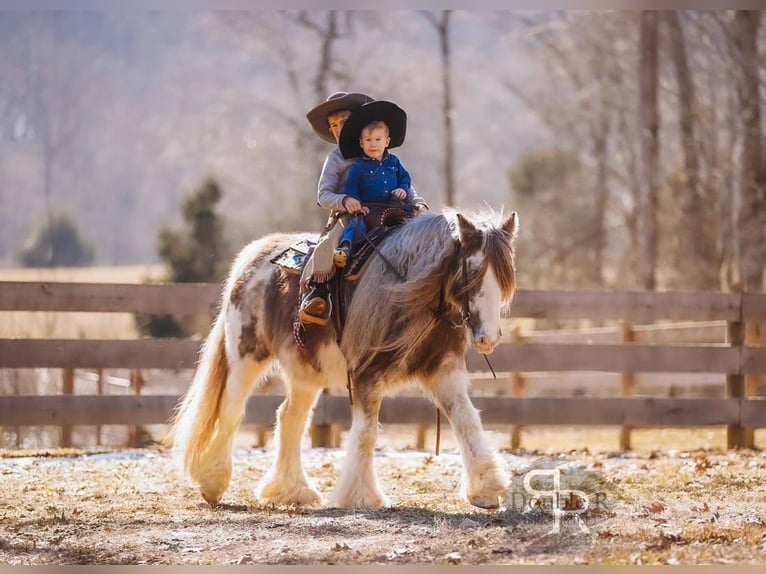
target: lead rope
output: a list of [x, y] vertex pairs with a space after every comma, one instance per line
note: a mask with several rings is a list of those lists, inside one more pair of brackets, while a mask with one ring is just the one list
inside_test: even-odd
[[440, 434], [441, 412], [437, 406], [436, 413], [436, 434], [435, 455], [439, 457], [440, 451]]

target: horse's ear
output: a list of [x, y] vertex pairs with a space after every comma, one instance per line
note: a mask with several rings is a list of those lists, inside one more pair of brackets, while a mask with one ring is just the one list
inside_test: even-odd
[[457, 224], [457, 238], [464, 248], [470, 251], [472, 248], [481, 246], [482, 238], [481, 230], [480, 232], [471, 221], [461, 214], [458, 211], [455, 215]]
[[504, 222], [502, 226], [503, 231], [505, 232], [510, 236], [511, 240], [515, 239], [518, 233], [519, 221], [518, 215], [516, 211], [513, 211], [510, 215]]

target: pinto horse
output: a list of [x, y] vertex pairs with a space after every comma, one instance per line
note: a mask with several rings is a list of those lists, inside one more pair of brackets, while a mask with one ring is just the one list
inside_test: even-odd
[[302, 465], [300, 446], [312, 411], [323, 388], [345, 388], [348, 373], [353, 384], [352, 423], [347, 442], [347, 455], [330, 502], [336, 508], [383, 507], [390, 504], [378, 481], [373, 462], [382, 397], [414, 381], [449, 419], [459, 445], [463, 466], [462, 494], [473, 506], [495, 509], [509, 480], [483, 429], [479, 414], [468, 397], [469, 378], [464, 357], [470, 343], [481, 354], [491, 353], [500, 340], [500, 314], [515, 292], [514, 242], [519, 224], [515, 211], [507, 217], [491, 211], [468, 215], [455, 211], [419, 215], [391, 231], [358, 280], [343, 285], [349, 302], [340, 344], [336, 340], [335, 326], [306, 325], [304, 344], [297, 343], [293, 331], [299, 300], [299, 279], [269, 261], [308, 234], [273, 234], [251, 242], [237, 255], [223, 290], [219, 313], [202, 349], [193, 382], [175, 412], [169, 436], [175, 458], [185, 474], [198, 484], [203, 498], [212, 505], [218, 504], [229, 484], [232, 466], [232, 444], [252, 389], [270, 367], [278, 364], [285, 379], [286, 397], [277, 412], [275, 430], [276, 457], [255, 491], [260, 501], [288, 505], [321, 503], [320, 493], [310, 485]]

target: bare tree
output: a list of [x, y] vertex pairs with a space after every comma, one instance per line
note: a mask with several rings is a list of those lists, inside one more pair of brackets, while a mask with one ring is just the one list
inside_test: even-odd
[[311, 192], [315, 189], [322, 160], [328, 151], [328, 144], [311, 134], [311, 129], [305, 118], [305, 112], [326, 99], [331, 92], [350, 89], [346, 62], [338, 46], [352, 36], [355, 18], [354, 11], [323, 10], [317, 11], [300, 10], [271, 12], [255, 11], [217, 14], [210, 26], [210, 34], [225, 36], [225, 41], [256, 61], [273, 64], [276, 76], [283, 75], [286, 91], [281, 97], [275, 98], [273, 93], [265, 90], [258, 93], [256, 105], [261, 109], [268, 110], [283, 124], [291, 128], [299, 172], [293, 174], [306, 200], [295, 205], [291, 214], [284, 207], [284, 197], [272, 194], [259, 199], [263, 202], [274, 202], [274, 211], [291, 220], [290, 225], [303, 220], [308, 212], [318, 229], [326, 222], [327, 212], [319, 208], [311, 198]]
[[766, 206], [764, 169], [762, 150], [763, 133], [761, 124], [758, 41], [758, 32], [761, 21], [761, 11], [742, 10], [735, 13], [732, 27], [736, 67], [739, 71], [738, 96], [741, 125], [743, 136], [742, 163], [742, 198], [738, 215], [740, 255], [740, 272], [743, 290], [752, 292], [761, 291], [764, 266], [766, 262], [764, 228], [766, 217], [763, 212]]
[[[33, 147], [37, 162], [43, 209], [43, 218], [50, 227], [53, 223], [57, 204], [65, 204], [64, 197], [56, 197], [67, 181], [71, 184], [77, 182], [83, 158], [76, 145], [81, 141], [87, 106], [93, 94], [89, 75], [99, 68], [100, 60], [66, 35], [61, 15], [55, 12], [43, 12], [23, 16], [21, 21], [33, 34], [19, 35], [14, 52], [5, 56], [11, 60], [8, 71], [15, 86], [11, 107], [16, 137]], [[52, 257], [52, 245], [49, 250]]]
[[700, 179], [700, 161], [695, 128], [697, 121], [695, 88], [689, 62], [684, 31], [678, 12], [673, 10], [662, 12], [668, 33], [669, 47], [678, 89], [678, 115], [681, 150], [683, 165], [681, 181], [681, 209], [682, 213], [678, 265], [686, 280], [686, 287], [696, 289], [715, 289], [718, 285], [718, 268], [710, 258], [717, 252], [716, 244], [715, 221], [711, 215], [715, 207], [715, 199], [708, 197]]
[[445, 188], [445, 205], [454, 205], [455, 197], [453, 120], [454, 116], [452, 85], [452, 78], [450, 65], [451, 59], [451, 30], [450, 26], [453, 10], [443, 10], [438, 16], [431, 12], [425, 11], [421, 12], [433, 26], [438, 33], [441, 62], [442, 98], [442, 115], [444, 126], [444, 166]]
[[640, 207], [641, 283], [646, 290], [656, 289], [656, 277], [658, 245], [658, 228], [657, 224], [659, 175], [659, 120], [658, 97], [659, 66], [658, 49], [658, 11], [643, 11], [641, 15], [640, 30], [640, 59], [639, 68], [640, 96], [639, 109], [641, 173], [640, 192]]
[[[584, 208], [574, 232], [583, 235], [582, 240], [577, 240], [553, 223], [557, 218], [553, 213], [546, 215], [548, 232], [559, 238], [564, 234], [571, 239], [558, 248], [586, 253], [588, 257], [582, 262], [581, 285], [602, 286], [607, 282], [605, 271], [611, 266], [608, 257], [610, 243], [619, 243], [628, 252], [636, 242], [633, 238], [635, 230], [632, 202], [620, 196], [619, 189], [629, 190], [630, 196], [638, 195], [635, 173], [631, 166], [635, 165], [635, 118], [628, 115], [632, 108], [625, 103], [633, 97], [636, 87], [627, 83], [626, 78], [634, 76], [634, 70], [626, 68], [625, 38], [624, 29], [633, 26], [632, 22], [619, 14], [578, 16], [555, 14], [540, 16], [525, 16], [519, 17], [542, 60], [538, 67], [550, 74], [535, 92], [527, 85], [504, 81], [505, 86], [524, 102], [555, 135], [556, 146], [569, 148], [579, 154], [583, 167], [575, 196], [559, 188], [559, 201], [566, 206], [566, 213], [572, 213], [577, 202]], [[626, 220], [626, 226], [618, 226], [619, 231], [610, 233], [609, 224], [615, 213]], [[625, 242], [619, 236], [626, 231], [631, 238]], [[626, 273], [617, 273], [621, 281], [626, 281]]]

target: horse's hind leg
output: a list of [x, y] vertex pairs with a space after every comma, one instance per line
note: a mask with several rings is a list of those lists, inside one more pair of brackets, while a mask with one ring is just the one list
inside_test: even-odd
[[499, 495], [507, 488], [508, 478], [483, 429], [479, 414], [469, 399], [468, 390], [469, 376], [464, 368], [454, 365], [440, 371], [431, 379], [424, 382], [423, 387], [432, 397], [438, 406], [449, 419], [459, 446], [464, 466], [464, 472], [461, 491], [464, 497], [473, 505], [482, 508], [495, 508], [499, 506]]
[[253, 387], [269, 365], [269, 361], [257, 362], [247, 357], [232, 362], [220, 403], [216, 431], [201, 460], [201, 464], [193, 477], [199, 484], [202, 497], [211, 504], [216, 504], [221, 498], [229, 485], [232, 469], [232, 449], [234, 437], [243, 417], [246, 404]]
[[314, 387], [298, 384], [291, 380], [287, 380], [287, 397], [278, 409], [274, 435], [276, 442], [276, 457], [272, 466], [257, 487], [256, 494], [260, 501], [287, 505], [291, 504], [308, 505], [321, 502], [321, 495], [309, 483], [301, 463], [301, 444], [309, 414], [316, 403], [321, 387]]
[[373, 454], [377, 439], [378, 425], [378, 417], [382, 399], [382, 395], [377, 385], [369, 384], [356, 385], [352, 410], [353, 420], [350, 432], [346, 459], [332, 498], [333, 506], [347, 508], [380, 507], [388, 506], [390, 502], [381, 489], [374, 469]]

